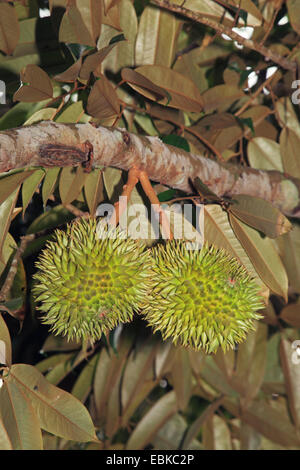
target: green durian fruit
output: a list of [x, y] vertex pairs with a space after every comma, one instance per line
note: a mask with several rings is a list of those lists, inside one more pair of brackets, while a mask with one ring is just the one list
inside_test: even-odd
[[220, 346], [224, 351], [230, 348], [234, 348], [235, 344], [244, 340], [248, 331], [255, 328], [255, 320], [262, 318], [256, 311], [263, 308], [263, 302], [258, 293], [258, 287], [238, 261], [232, 258], [224, 251], [205, 245], [200, 249], [189, 249], [185, 241], [176, 240], [158, 246], [153, 249], [155, 264], [152, 282], [152, 292], [146, 307], [142, 312], [149, 324], [155, 331], [160, 331], [164, 340], [170, 337], [175, 344], [185, 346], [208, 353], [216, 352]]
[[141, 242], [125, 237], [125, 233], [117, 229], [113, 229], [97, 223], [95, 219], [89, 218], [68, 225], [66, 231], [57, 230], [53, 241], [48, 242], [37, 263], [38, 272], [34, 275], [35, 280], [34, 293], [36, 297], [36, 301], [40, 303], [39, 309], [42, 313], [42, 322], [51, 326], [51, 330], [56, 334], [61, 334], [70, 339], [82, 340], [87, 339], [94, 341], [100, 339], [102, 333], [112, 329], [121, 322], [128, 322], [132, 320], [134, 313], [142, 307], [151, 285], [151, 269], [152, 261], [149, 253]]

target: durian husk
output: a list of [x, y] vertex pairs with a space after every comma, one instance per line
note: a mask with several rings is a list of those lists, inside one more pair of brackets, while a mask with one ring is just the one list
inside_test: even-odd
[[237, 260], [231, 257], [223, 250], [204, 244], [201, 248], [181, 240], [171, 240], [152, 248], [154, 263], [151, 296], [142, 312], [145, 319], [155, 332], [160, 332], [164, 340], [171, 339], [175, 345], [179, 345], [202, 351], [206, 353], [215, 353], [220, 347], [225, 352], [229, 349], [235, 347], [237, 343], [244, 341], [249, 331], [255, 329], [255, 321], [263, 317], [256, 311], [264, 307], [262, 299], [258, 293], [259, 287]]
[[33, 291], [41, 313], [41, 321], [50, 326], [53, 333], [66, 336], [68, 340], [89, 340], [93, 342], [100, 339], [103, 333], [113, 329], [119, 324], [131, 321], [135, 312], [142, 308], [151, 288], [152, 265], [153, 261], [149, 252], [141, 241], [127, 238], [126, 234], [117, 228], [109, 228], [106, 224], [99, 223], [93, 218], [87, 218], [68, 224], [66, 231], [56, 230], [52, 241], [48, 242], [45, 248], [42, 252], [36, 265], [38, 270], [34, 277], [35, 283]]

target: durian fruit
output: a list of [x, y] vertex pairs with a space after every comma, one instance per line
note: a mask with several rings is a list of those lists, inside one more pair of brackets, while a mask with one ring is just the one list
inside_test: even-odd
[[134, 313], [142, 307], [151, 285], [151, 269], [152, 261], [149, 253], [141, 242], [130, 238], [126, 238], [122, 231], [99, 224], [92, 218], [68, 224], [66, 231], [56, 230], [53, 241], [48, 242], [37, 263], [38, 272], [34, 275], [35, 281], [34, 292], [36, 299], [40, 304], [39, 308], [42, 313], [42, 322], [49, 325], [54, 333], [66, 336], [68, 340], [81, 340], [88, 339], [93, 342], [99, 339], [103, 333], [112, 329], [121, 322], [128, 322], [132, 320]]
[[224, 352], [230, 348], [234, 348], [235, 344], [244, 340], [248, 331], [255, 328], [255, 320], [262, 318], [256, 311], [263, 307], [256, 283], [249, 276], [246, 271], [236, 259], [230, 257], [225, 251], [204, 245], [199, 249], [188, 249], [188, 245], [183, 240], [172, 240], [163, 245], [156, 246], [153, 250], [155, 262], [153, 280], [152, 295], [142, 313], [155, 332], [159, 330], [164, 340], [170, 338], [176, 344], [193, 348], [208, 353], [216, 352], [220, 346]]

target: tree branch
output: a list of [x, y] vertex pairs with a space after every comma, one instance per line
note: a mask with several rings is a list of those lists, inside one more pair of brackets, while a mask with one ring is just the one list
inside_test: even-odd
[[230, 28], [220, 23], [218, 23], [198, 13], [177, 4], [171, 3], [167, 0], [151, 0], [151, 3], [169, 11], [179, 14], [194, 21], [205, 25], [214, 29], [220, 34], [224, 34], [236, 41], [240, 44], [263, 55], [268, 60], [270, 60], [285, 69], [293, 71], [297, 71], [297, 63], [286, 58], [274, 52], [266, 47], [261, 43], [257, 43], [249, 39], [244, 38]]
[[138, 136], [130, 133], [123, 129], [114, 128], [96, 127], [88, 123], [84, 124], [65, 124], [46, 121], [33, 125], [8, 130], [0, 132], [0, 172], [4, 172], [12, 169], [35, 166], [39, 167], [70, 166], [86, 165], [91, 151], [85, 152], [87, 141], [93, 153], [93, 162], [94, 166], [115, 167], [127, 171], [134, 166], [138, 167], [141, 171], [146, 171], [150, 180], [193, 194], [192, 182], [198, 177], [215, 193], [221, 197], [225, 195], [231, 197], [237, 194], [245, 194], [255, 196], [267, 200], [287, 215], [300, 217], [300, 180], [276, 171], [264, 171], [221, 162], [165, 144], [157, 137]]

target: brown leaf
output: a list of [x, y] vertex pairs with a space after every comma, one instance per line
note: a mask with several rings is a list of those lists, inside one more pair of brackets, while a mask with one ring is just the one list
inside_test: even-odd
[[53, 89], [51, 81], [47, 73], [36, 65], [27, 65], [25, 69], [22, 70], [21, 75], [21, 80], [23, 84], [21, 86], [13, 96], [14, 101], [33, 102], [37, 102], [45, 100], [53, 97]]
[[99, 119], [106, 119], [112, 117], [117, 116], [120, 110], [119, 100], [115, 90], [111, 84], [106, 77], [102, 76], [99, 80], [96, 81], [89, 95], [87, 107], [87, 110], [90, 115]]
[[54, 80], [61, 82], [71, 83], [76, 81], [79, 75], [80, 69], [81, 71], [82, 62], [82, 58], [81, 56], [78, 60], [67, 69], [63, 72], [54, 76]]
[[11, 4], [1, 2], [0, 7], [0, 49], [6, 54], [11, 55], [18, 43], [20, 35], [20, 29], [18, 19], [15, 8]]
[[152, 65], [146, 65], [137, 68], [136, 71], [137, 72], [145, 77], [159, 87], [165, 90], [170, 96], [170, 98], [164, 100], [163, 104], [179, 109], [199, 113], [203, 108], [203, 99], [197, 87], [191, 80], [177, 72], [164, 66]]
[[152, 438], [156, 435], [159, 430], [167, 421], [170, 417], [176, 413], [177, 409], [177, 404], [175, 392], [171, 391], [166, 394], [155, 403], [139, 422], [138, 424], [130, 436], [126, 446], [126, 450], [140, 450], [145, 448], [150, 443]]
[[215, 110], [222, 111], [227, 109], [236, 101], [240, 99], [245, 96], [244, 92], [240, 89], [234, 86], [226, 85], [217, 85], [217, 86], [210, 88], [205, 92], [203, 93], [204, 107], [207, 114]]
[[300, 328], [300, 303], [292, 303], [287, 306], [283, 308], [280, 314], [280, 318], [286, 322], [290, 325], [296, 328]]
[[285, 269], [279, 256], [270, 239], [261, 237], [257, 231], [242, 222], [231, 214], [229, 216], [231, 225], [238, 239], [245, 250], [257, 272], [265, 284], [275, 293], [282, 296], [285, 299], [287, 299], [288, 280]]
[[175, 356], [173, 360], [171, 374], [173, 386], [175, 391], [179, 410], [184, 410], [188, 404], [192, 391], [192, 374], [190, 362], [188, 353], [185, 349], [177, 348], [175, 351]]
[[130, 86], [148, 98], [157, 101], [161, 100], [167, 97], [167, 93], [162, 88], [157, 86], [150, 80], [145, 77], [134, 70], [128, 68], [124, 68], [121, 73], [123, 80], [129, 83]]
[[90, 16], [90, 9], [85, 7], [85, 1], [81, 1], [76, 6], [71, 4], [65, 12], [60, 25], [59, 34], [59, 41], [62, 42], [83, 44], [92, 47], [96, 45], [95, 37], [100, 33], [99, 29], [100, 27], [98, 22], [94, 25]]
[[282, 157], [284, 171], [289, 174], [296, 178], [300, 178], [300, 160], [299, 156], [300, 136], [295, 132], [293, 130], [286, 127], [282, 131], [280, 135], [280, 149]]
[[80, 70], [80, 78], [84, 80], [88, 80], [90, 76], [91, 73], [95, 71], [109, 53], [117, 44], [118, 43], [114, 43], [107, 46], [101, 49], [97, 52], [87, 56]]
[[288, 219], [276, 208], [270, 203], [260, 198], [246, 195], [236, 195], [233, 199], [234, 204], [230, 206], [229, 211], [245, 223], [253, 227], [271, 238], [275, 238], [285, 233], [289, 232], [292, 228], [292, 226]]

